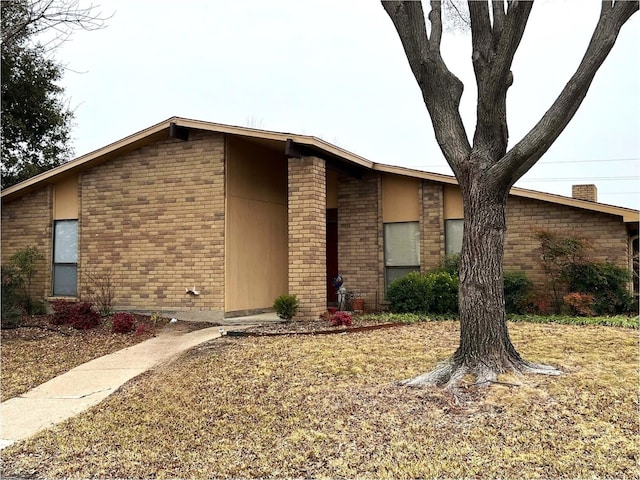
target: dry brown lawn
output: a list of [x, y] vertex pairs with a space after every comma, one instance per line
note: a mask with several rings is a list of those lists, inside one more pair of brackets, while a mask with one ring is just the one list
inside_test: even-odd
[[458, 400], [436, 389], [415, 390], [397, 386], [396, 382], [424, 371], [452, 353], [458, 342], [457, 322], [424, 323], [364, 333], [321, 336], [222, 338], [195, 349], [169, 365], [135, 379], [98, 406], [56, 427], [2, 451], [3, 476], [98, 478], [227, 478], [231, 477], [408, 478], [638, 478], [638, 334], [634, 329], [518, 323], [510, 325], [511, 336], [519, 351], [530, 360], [558, 365], [567, 373], [559, 377], [529, 376], [503, 376], [500, 381], [518, 386], [495, 385], [483, 390], [468, 388]]
[[76, 330], [68, 326], [54, 326], [49, 323], [49, 316], [44, 315], [25, 319], [24, 323], [33, 326], [1, 331], [0, 357], [2, 366], [1, 371], [1, 401], [17, 396], [77, 366], [96, 358], [122, 349], [150, 338], [166, 321], [162, 319], [154, 324], [142, 316], [138, 316], [138, 320], [148, 325], [148, 330], [144, 335], [128, 334], [111, 334], [111, 321], [104, 319], [99, 327], [83, 331]]

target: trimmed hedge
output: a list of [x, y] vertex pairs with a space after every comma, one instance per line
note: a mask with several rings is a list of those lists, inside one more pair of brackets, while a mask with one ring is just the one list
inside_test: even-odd
[[459, 281], [457, 277], [446, 272], [435, 272], [423, 274], [416, 272], [412, 272], [407, 275], [393, 281], [388, 287], [386, 297], [390, 304], [391, 311], [395, 313], [433, 313], [440, 314], [458, 312], [458, 293]]

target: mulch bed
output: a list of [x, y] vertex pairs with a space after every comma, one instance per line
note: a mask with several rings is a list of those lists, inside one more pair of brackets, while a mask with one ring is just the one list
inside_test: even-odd
[[334, 326], [327, 320], [320, 319], [308, 321], [298, 321], [270, 323], [241, 330], [236, 330], [230, 329], [225, 333], [229, 336], [270, 336], [293, 335], [323, 335], [330, 334], [353, 333], [394, 327], [402, 325], [402, 323], [382, 323], [354, 316], [352, 326]]

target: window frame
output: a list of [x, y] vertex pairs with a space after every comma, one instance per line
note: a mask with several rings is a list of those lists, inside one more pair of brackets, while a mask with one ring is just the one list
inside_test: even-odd
[[[445, 255], [455, 255], [461, 253], [462, 244], [464, 232], [464, 218], [453, 218], [445, 220], [445, 243], [444, 247], [445, 251]], [[461, 221], [461, 234], [459, 243], [460, 245], [460, 249], [456, 251], [452, 251], [450, 248], [450, 236], [448, 225], [453, 225], [454, 223], [459, 225]]]
[[[78, 297], [78, 257], [79, 225], [78, 219], [57, 219], [53, 221], [53, 228], [51, 282], [51, 293], [52, 297]], [[74, 240], [71, 244], [75, 249], [68, 258], [62, 258], [61, 261], [58, 261], [60, 255], [70, 253], [70, 252], [60, 252], [58, 246], [62, 240], [59, 234], [58, 226], [65, 223], [70, 224], [75, 224]], [[75, 283], [73, 291], [69, 289], [62, 289], [60, 284], [56, 281], [60, 276], [58, 267], [71, 267], [74, 269]]]
[[[420, 221], [409, 221], [407, 222], [387, 222], [383, 223], [383, 243], [384, 265], [385, 288], [385, 292], [391, 282], [392, 281], [413, 271], [420, 271], [421, 266], [420, 263]], [[388, 235], [389, 233], [387, 227], [394, 225], [406, 225], [409, 224], [413, 224], [416, 226], [416, 230], [415, 234], [416, 238], [415, 252], [416, 256], [416, 263], [406, 263], [402, 262], [398, 263], [390, 264], [388, 256]], [[390, 275], [390, 272], [398, 272], [400, 271], [405, 271], [400, 275]]]

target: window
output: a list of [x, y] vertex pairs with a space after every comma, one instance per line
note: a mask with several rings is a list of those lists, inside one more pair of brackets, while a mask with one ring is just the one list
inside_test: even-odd
[[60, 220], [54, 222], [54, 244], [53, 267], [53, 296], [77, 296], [77, 269], [78, 247], [78, 220]]
[[460, 253], [462, 248], [463, 228], [464, 220], [462, 219], [445, 220], [445, 252], [447, 255]]
[[387, 286], [394, 280], [403, 276], [411, 272], [420, 270], [419, 229], [419, 222], [405, 222], [403, 223], [390, 223], [384, 224], [385, 277]]

